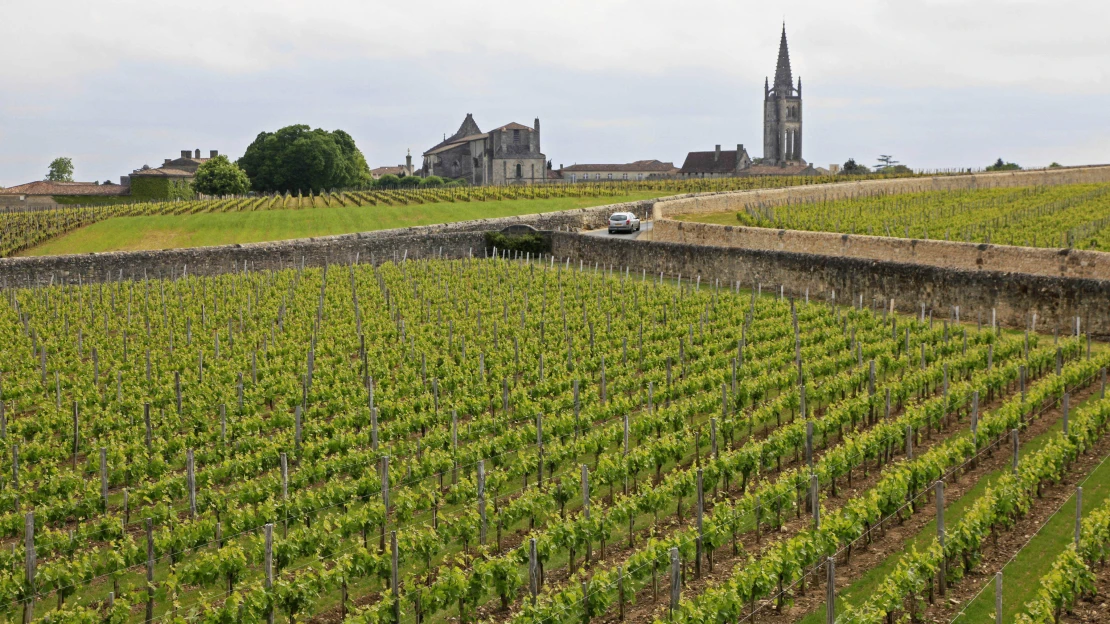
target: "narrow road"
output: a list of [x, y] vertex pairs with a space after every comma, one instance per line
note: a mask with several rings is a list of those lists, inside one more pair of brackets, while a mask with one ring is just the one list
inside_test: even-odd
[[585, 232], [585, 234], [593, 236], [618, 238], [633, 239], [638, 239], [642, 237], [645, 240], [651, 240], [652, 221], [642, 221], [640, 232], [624, 233], [623, 232], [610, 234], [607, 229], [602, 229]]

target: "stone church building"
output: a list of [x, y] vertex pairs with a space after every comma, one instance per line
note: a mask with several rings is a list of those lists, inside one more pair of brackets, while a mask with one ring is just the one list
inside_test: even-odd
[[763, 126], [764, 130], [763, 159], [753, 161], [742, 145], [738, 145], [736, 150], [721, 150], [719, 144], [714, 151], [690, 152], [678, 174], [679, 178], [700, 178], [775, 175], [818, 175], [820, 171], [807, 163], [802, 157], [802, 107], [801, 80], [794, 86], [784, 24], [781, 37], [774, 82], [765, 81]]
[[532, 128], [514, 122], [483, 133], [478, 126], [469, 112], [457, 132], [423, 153], [423, 165], [419, 175], [426, 176], [433, 175], [453, 179], [462, 178], [472, 185], [496, 185], [544, 183], [547, 179], [547, 160], [540, 147], [540, 122], [537, 117]]

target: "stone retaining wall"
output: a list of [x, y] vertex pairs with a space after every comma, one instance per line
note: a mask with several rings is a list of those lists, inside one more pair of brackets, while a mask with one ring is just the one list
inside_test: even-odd
[[1025, 186], [1110, 182], [1110, 165], [1026, 171], [998, 172], [963, 175], [865, 180], [829, 184], [796, 186], [776, 189], [765, 189], [663, 199], [654, 203], [653, 218], [658, 219], [684, 214], [700, 214], [737, 211], [749, 206], [764, 205], [779, 205], [811, 200], [831, 201], [869, 196], [932, 191], [1018, 187]]
[[964, 320], [980, 317], [989, 322], [991, 310], [995, 308], [999, 322], [1010, 327], [1028, 327], [1033, 313], [1038, 315], [1037, 331], [1070, 332], [1076, 316], [1081, 316], [1084, 330], [1100, 337], [1110, 337], [1110, 281], [1083, 278], [1007, 273], [984, 270], [972, 271], [898, 262], [881, 262], [858, 258], [823, 256], [792, 252], [604, 238], [554, 232], [552, 253], [558, 258], [580, 259], [605, 265], [628, 266], [632, 271], [695, 278], [700, 275], [703, 285], [718, 279], [727, 284], [738, 280], [745, 286], [763, 285], [764, 290], [777, 290], [780, 285], [800, 298], [808, 290], [810, 298], [846, 300], [855, 301], [862, 294], [865, 306], [879, 300], [886, 306], [893, 298], [896, 310], [917, 315], [923, 305], [941, 318], [947, 318], [952, 306], [959, 306]]
[[514, 225], [528, 225], [539, 230], [578, 231], [605, 227], [610, 213], [618, 211], [629, 211], [648, 218], [654, 199], [565, 211], [477, 220], [332, 236], [270, 242], [150, 251], [93, 253], [56, 256], [0, 258], [0, 285], [27, 286], [83, 281], [101, 281], [111, 274], [111, 279], [129, 279], [147, 276], [191, 274], [211, 275], [243, 269], [244, 265], [250, 270], [276, 269], [303, 262], [307, 266], [320, 266], [327, 262], [349, 263], [358, 253], [361, 262], [404, 257], [406, 250], [410, 258], [427, 257], [441, 254], [445, 257], [463, 257], [471, 253], [481, 254], [485, 246], [484, 232], [499, 231]]
[[[1058, 258], [1055, 250], [1028, 250], [937, 241], [859, 240], [878, 238], [763, 230], [658, 221], [653, 242], [586, 236], [571, 232], [603, 227], [610, 212], [625, 210], [641, 214], [666, 212], [682, 202], [728, 205], [776, 194], [834, 193], [825, 185], [641, 201], [569, 211], [278, 242], [144, 252], [126, 252], [0, 259], [0, 283], [8, 287], [191, 274], [211, 275], [230, 271], [279, 269], [303, 263], [307, 266], [351, 262], [357, 255], [362, 262], [410, 258], [479, 256], [485, 246], [484, 231], [498, 231], [517, 223], [552, 232], [554, 256], [679, 275], [776, 286], [822, 299], [835, 291], [840, 302], [863, 294], [865, 303], [894, 300], [898, 310], [914, 313], [923, 305], [945, 318], [951, 306], [960, 306], [966, 319], [979, 312], [987, 319], [993, 307], [1004, 324], [1023, 328], [1035, 311], [1040, 319], [1039, 328], [1071, 328], [1078, 314], [1096, 335], [1110, 336], [1110, 281], [1106, 277], [1105, 255], [1070, 252]], [[888, 180], [830, 185], [845, 188], [876, 184], [885, 192], [926, 184], [963, 179], [980, 186], [1088, 182], [1110, 178], [1110, 166], [1075, 169], [924, 179]], [[681, 242], [657, 242], [668, 237]], [[825, 254], [801, 253], [800, 248]]]
[[327, 263], [349, 263], [358, 258], [359, 263], [380, 262], [410, 258], [483, 256], [486, 242], [484, 232], [400, 233], [396, 231], [379, 232], [253, 244], [216, 246], [155, 251], [118, 252], [0, 259], [0, 284], [6, 287], [23, 287], [39, 285], [164, 277], [175, 275], [212, 275], [245, 270], [278, 270], [295, 266], [321, 266]]
[[953, 269], [1101, 279], [1110, 279], [1110, 253], [1094, 251], [1027, 247], [830, 233], [709, 224], [661, 219], [653, 223], [652, 241], [803, 253], [903, 263], [913, 263]]

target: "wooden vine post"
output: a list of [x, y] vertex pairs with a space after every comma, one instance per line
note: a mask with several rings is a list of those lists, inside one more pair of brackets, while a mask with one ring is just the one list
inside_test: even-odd
[[393, 602], [392, 607], [393, 620], [396, 624], [400, 624], [400, 598], [399, 575], [399, 551], [396, 530], [390, 532], [391, 550], [391, 590]]
[[[944, 520], [944, 509], [945, 505], [944, 486], [944, 481], [938, 480], [935, 486], [936, 520], [937, 532], [937, 538], [943, 553], [945, 545], [945, 541], [946, 534]], [[937, 583], [939, 596], [944, 596], [946, 592], [947, 562], [947, 558], [942, 555], [937, 574], [938, 574]]]
[[107, 449], [104, 447], [100, 447], [100, 470], [101, 492], [101, 497], [104, 509], [107, 510], [108, 506], [108, 478], [107, 455]]
[[671, 565], [670, 576], [671, 586], [669, 612], [672, 619], [679, 605], [681, 589], [681, 567], [679, 553], [677, 546], [670, 549], [670, 561]]
[[827, 572], [826, 585], [826, 624], [835, 624], [835, 559], [831, 556], [826, 559]]
[[24, 603], [23, 612], [23, 624], [30, 624], [33, 619], [36, 592], [35, 588], [36, 554], [34, 536], [34, 512], [28, 512], [25, 516], [25, 579], [26, 585], [29, 589], [28, 596]]
[[480, 520], [479, 543], [484, 546], [486, 544], [488, 523], [487, 525], [486, 502], [484, 459], [477, 462], [477, 487], [478, 509]]
[[[265, 588], [269, 593], [273, 588], [273, 524], [269, 523], [264, 526], [264, 538], [265, 542], [264, 561]], [[274, 611], [272, 605], [272, 601], [270, 601], [270, 605], [267, 609], [266, 616], [266, 620], [268, 624], [274, 624]]]
[[[582, 512], [587, 523], [590, 518], [590, 497], [588, 466], [582, 463], [581, 468], [581, 487], [583, 507]], [[588, 567], [591, 560], [591, 542], [587, 537], [585, 551], [585, 562]]]
[[147, 597], [145, 617], [145, 623], [150, 624], [153, 622], [154, 614], [154, 597], [155, 593], [154, 576], [155, 559], [154, 554], [153, 523], [151, 518], [145, 518], [145, 526], [147, 546], [147, 559], [146, 563], [147, 581]]
[[701, 577], [702, 562], [704, 550], [704, 535], [703, 524], [704, 502], [703, 479], [703, 469], [698, 467], [696, 478], [696, 493], [697, 499], [696, 522], [697, 533], [696, 544], [695, 573], [697, 579]]
[[385, 551], [385, 545], [386, 525], [388, 524], [389, 512], [389, 473], [388, 468], [389, 460], [389, 456], [383, 455], [380, 459], [380, 464], [381, 492], [384, 509], [383, 519], [381, 525], [379, 549], [381, 553]]

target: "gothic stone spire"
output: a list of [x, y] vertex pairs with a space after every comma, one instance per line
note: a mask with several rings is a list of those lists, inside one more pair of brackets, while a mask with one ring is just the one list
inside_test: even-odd
[[793, 84], [785, 27], [784, 22], [781, 37], [776, 70], [776, 76], [774, 84], [776, 91], [781, 87], [785, 87], [788, 94]]

